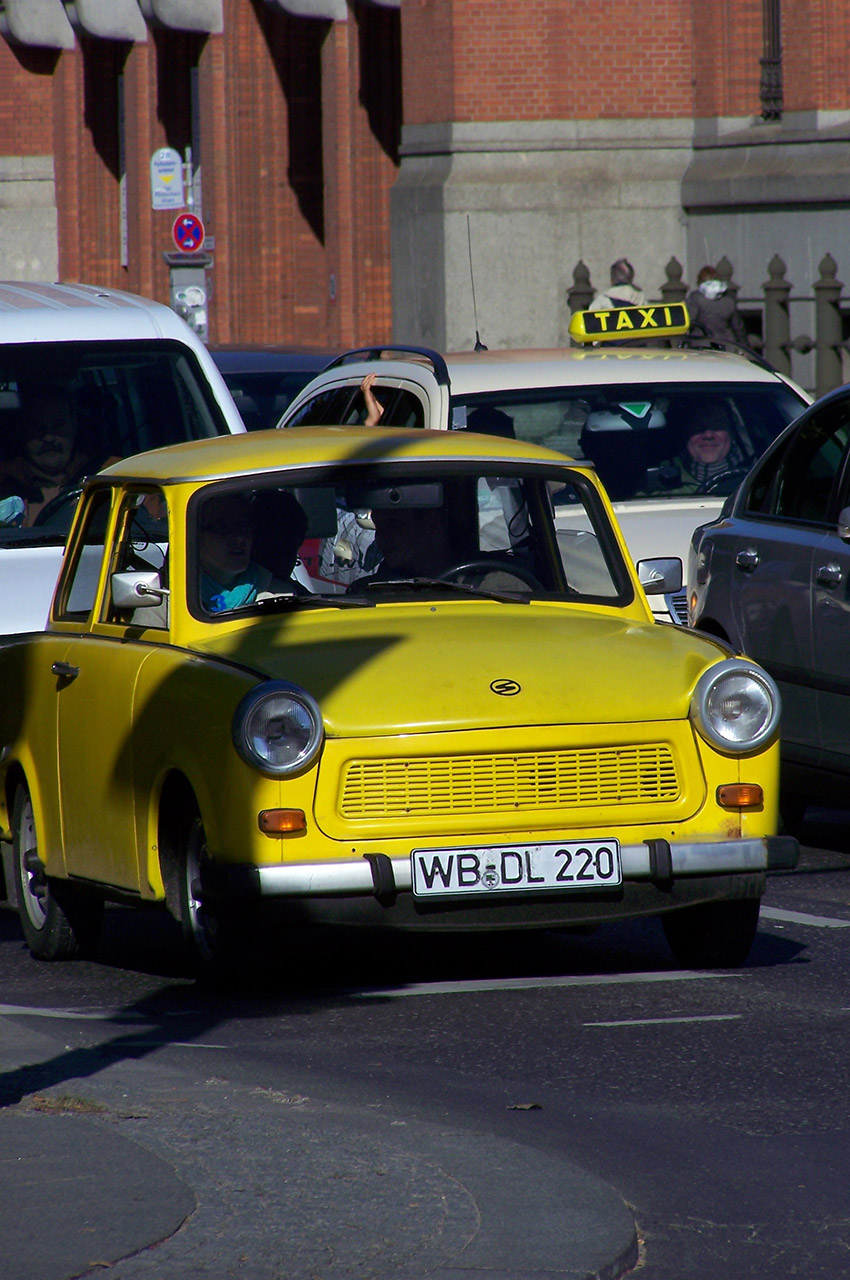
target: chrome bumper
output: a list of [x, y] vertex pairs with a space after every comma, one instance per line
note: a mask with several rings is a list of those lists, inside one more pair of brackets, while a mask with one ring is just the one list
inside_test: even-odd
[[[677, 878], [793, 869], [799, 857], [799, 844], [792, 836], [773, 836], [746, 840], [671, 844], [664, 840], [654, 840], [620, 847], [624, 882], [643, 881], [666, 884]], [[234, 872], [248, 873], [262, 896], [295, 898], [373, 895], [379, 897], [413, 890], [410, 857], [390, 858], [384, 854], [368, 854], [358, 861], [282, 864], [252, 868], [234, 868]], [[228, 867], [218, 866], [215, 877], [227, 878]]]

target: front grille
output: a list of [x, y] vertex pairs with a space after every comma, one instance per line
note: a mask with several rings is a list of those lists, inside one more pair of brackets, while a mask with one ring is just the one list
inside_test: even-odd
[[680, 791], [674, 757], [669, 745], [661, 743], [594, 749], [471, 756], [350, 761], [343, 770], [339, 802], [339, 815], [348, 820], [409, 816], [445, 817], [462, 813], [484, 813], [553, 810], [622, 804], [671, 803], [679, 799]]

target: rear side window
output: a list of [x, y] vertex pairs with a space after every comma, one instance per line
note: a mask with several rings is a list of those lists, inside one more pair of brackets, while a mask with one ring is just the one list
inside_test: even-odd
[[75, 504], [69, 499], [84, 479], [107, 464], [153, 448], [227, 433], [227, 425], [194, 353], [179, 342], [164, 339], [150, 341], [13, 344], [0, 348], [0, 543], [57, 539], [67, 533]]
[[[363, 425], [367, 420], [368, 410], [359, 385], [350, 385], [326, 390], [309, 399], [286, 425], [290, 427], [299, 426]], [[379, 426], [421, 428], [426, 425], [423, 405], [418, 396], [407, 389], [388, 386], [374, 386], [374, 395], [383, 410], [378, 421]]]

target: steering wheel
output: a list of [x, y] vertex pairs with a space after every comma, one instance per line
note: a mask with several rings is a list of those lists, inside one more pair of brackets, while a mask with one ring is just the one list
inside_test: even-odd
[[526, 584], [531, 589], [537, 591], [545, 590], [540, 581], [531, 571], [522, 565], [503, 559], [492, 559], [482, 558], [464, 561], [449, 568], [439, 575], [439, 580], [448, 581], [455, 581], [467, 574], [487, 574], [493, 572], [503, 572], [515, 577]]
[[748, 473], [748, 467], [741, 467], [722, 472], [712, 477], [696, 490], [700, 494], [726, 496], [734, 492]]
[[58, 494], [41, 508], [33, 522], [33, 527], [45, 527], [57, 530], [65, 534], [69, 532], [75, 508], [82, 492], [82, 486], [75, 486]]

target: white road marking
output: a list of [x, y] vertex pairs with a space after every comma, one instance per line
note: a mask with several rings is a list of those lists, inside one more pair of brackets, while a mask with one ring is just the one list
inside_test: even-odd
[[131, 1013], [121, 1010], [81, 1011], [57, 1008], [20, 1006], [0, 1004], [0, 1015], [22, 1015], [71, 1020], [125, 1022], [151, 1022], [151, 1018], [142, 1014]]
[[739, 1014], [719, 1014], [712, 1015], [674, 1016], [670, 1017], [591, 1022], [584, 1023], [584, 1027], [608, 1027], [631, 1026], [660, 1025], [683, 1023], [717, 1022], [724, 1021], [738, 1020], [743, 1016]]
[[[144, 1015], [121, 1010], [81, 1011], [0, 1004], [0, 1016], [24, 1016], [54, 1019], [117, 1023], [133, 1023], [136, 1027], [140, 1023], [151, 1023], [151, 1018]], [[155, 1039], [144, 1038], [131, 1039], [122, 1038], [116, 1048], [165, 1046], [225, 1050], [229, 1046], [204, 1042], [183, 1042], [161, 1038]]]
[[118, 1043], [99, 1046], [99, 1051], [108, 1053], [113, 1051], [119, 1052], [128, 1047], [148, 1048], [153, 1047], [181, 1047], [193, 1049], [206, 1049], [225, 1050], [233, 1046], [203, 1042], [184, 1042], [162, 1039], [136, 1039], [132, 1040], [122, 1038]]
[[522, 990], [602, 985], [635, 984], [727, 978], [742, 976], [737, 973], [725, 971], [665, 971], [661, 972], [604, 974], [493, 979], [412, 984], [401, 987], [350, 989], [348, 994], [354, 997], [391, 999], [416, 996], [451, 994], [482, 993], [491, 991]]
[[850, 920], [846, 919], [827, 917], [792, 911], [784, 910], [762, 906], [760, 916], [764, 918], [783, 922], [800, 924], [824, 928], [850, 928]]

